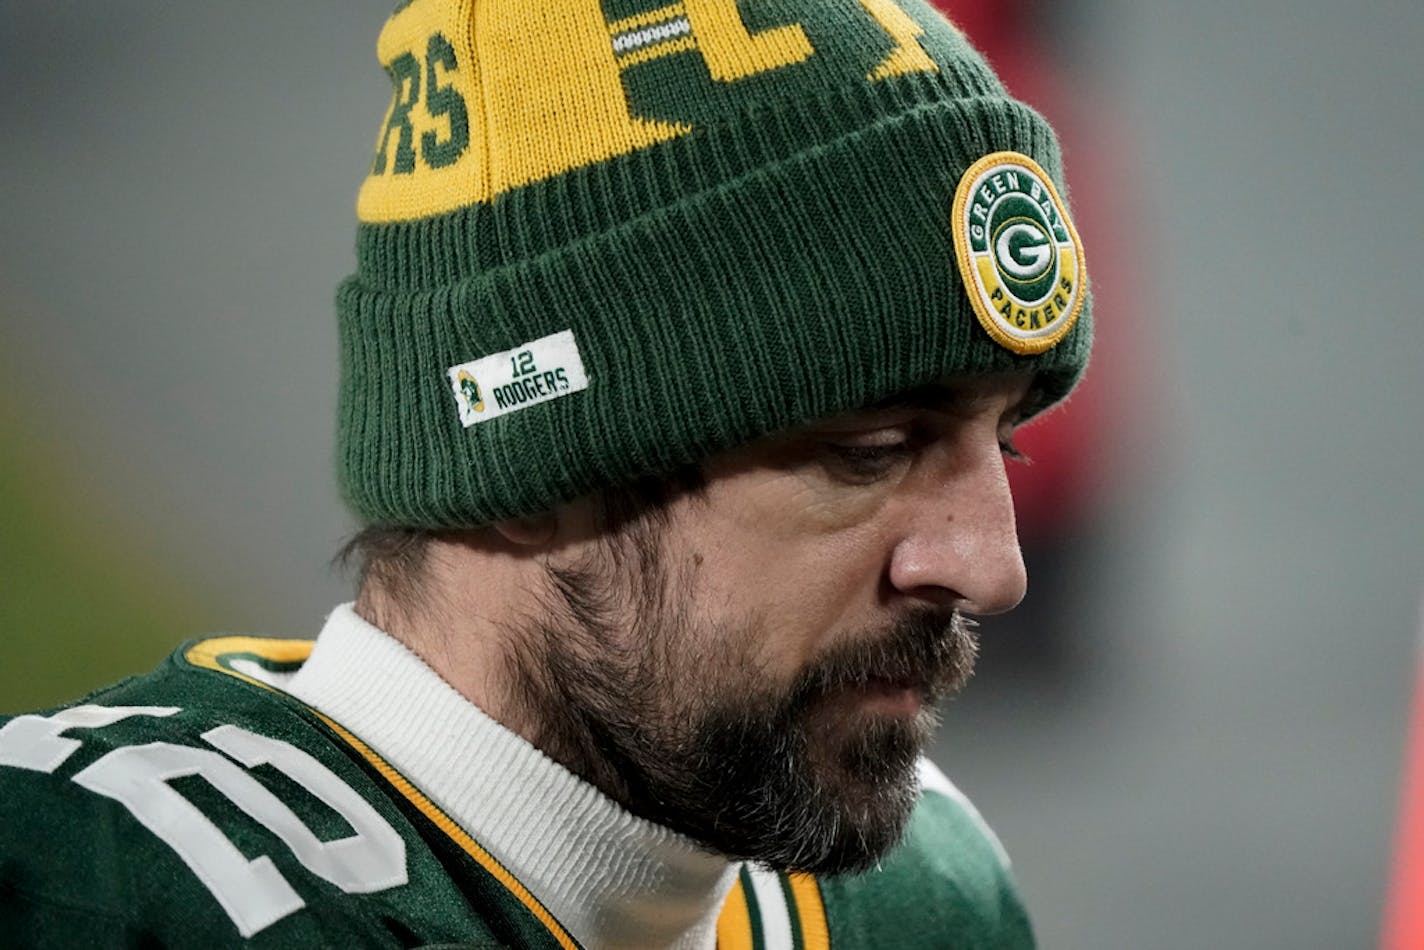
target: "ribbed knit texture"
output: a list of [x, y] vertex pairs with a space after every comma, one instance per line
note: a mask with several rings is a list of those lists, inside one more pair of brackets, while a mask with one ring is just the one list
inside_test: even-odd
[[739, 867], [707, 852], [687, 838], [633, 816], [467, 701], [406, 647], [360, 618], [348, 604], [332, 612], [302, 670], [280, 688], [335, 720], [366, 743], [420, 789], [524, 884], [583, 946], [590, 948], [708, 950], [716, 944], [716, 919]]
[[[654, 43], [655, 59], [619, 61], [620, 90], [641, 135], [651, 122], [663, 140], [628, 149], [552, 124], [544, 132], [616, 154], [564, 168], [553, 145], [546, 176], [527, 181], [531, 141], [517, 138], [519, 113], [471, 116], [471, 193], [482, 199], [438, 213], [402, 219], [403, 202], [444, 200], [439, 189], [377, 203], [358, 233], [358, 271], [338, 292], [343, 365], [339, 441], [341, 481], [350, 505], [368, 521], [427, 526], [467, 526], [534, 511], [641, 475], [662, 472], [764, 435], [950, 375], [1022, 369], [1039, 375], [1043, 408], [1066, 395], [1085, 367], [1091, 338], [1089, 307], [1059, 345], [1034, 358], [1019, 357], [990, 340], [973, 313], [955, 261], [950, 220], [951, 199], [965, 169], [991, 151], [1018, 151], [1035, 159], [1065, 192], [1056, 140], [1043, 118], [1011, 98], [962, 36], [919, 0], [784, 0], [766, 5], [697, 0], [689, 32], [678, 25], [679, 3], [648, 15], [668, 38]], [[590, 382], [588, 389], [464, 428], [445, 371], [564, 330], [573, 330]], [[473, 52], [487, 102], [499, 103], [498, 83], [545, 82], [506, 61], [500, 23], [517, 16], [587, 17], [589, 0], [484, 0], [474, 21], [458, 21], [464, 6], [418, 0], [400, 12], [400, 34], [424, 35], [405, 21], [426, 16]], [[732, 59], [745, 76], [711, 79], [714, 32], [683, 48], [709, 18], [708, 7], [745, 18], [750, 39], [775, 38], [768, 56], [793, 57], [797, 24], [814, 51], [800, 61], [761, 70]], [[649, 13], [628, 2], [608, 3], [605, 21]], [[403, 184], [373, 172], [369, 193]], [[924, 32], [895, 38], [887, 27], [908, 23]], [[451, 74], [444, 59], [426, 93]]]

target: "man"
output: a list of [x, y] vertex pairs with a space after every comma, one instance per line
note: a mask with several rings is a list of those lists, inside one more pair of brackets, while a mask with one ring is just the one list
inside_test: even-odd
[[0, 927], [14, 945], [674, 947], [1024, 947], [1033, 940], [1000, 847], [971, 807], [921, 754], [937, 702], [967, 678], [975, 652], [970, 616], [1010, 609], [1025, 589], [1004, 468], [1016, 427], [1066, 395], [1085, 366], [1090, 334], [1082, 250], [1060, 194], [1057, 146], [1043, 119], [1012, 100], [958, 31], [915, 0], [688, 0], [663, 6], [632, 0], [413, 0], [394, 12], [377, 49], [396, 86], [359, 199], [358, 273], [340, 289], [342, 487], [367, 526], [350, 547], [362, 566], [358, 601], [334, 611], [316, 642], [225, 637], [185, 644], [160, 670], [97, 692], [76, 705], [0, 723]]

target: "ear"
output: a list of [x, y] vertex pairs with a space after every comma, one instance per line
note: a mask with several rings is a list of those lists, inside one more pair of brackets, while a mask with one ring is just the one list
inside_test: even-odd
[[515, 546], [524, 547], [541, 547], [553, 540], [558, 528], [558, 518], [556, 512], [550, 511], [518, 518], [506, 519], [494, 522], [492, 526], [503, 538]]

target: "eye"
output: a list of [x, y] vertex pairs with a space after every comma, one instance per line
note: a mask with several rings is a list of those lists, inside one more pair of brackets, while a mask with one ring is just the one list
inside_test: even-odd
[[880, 439], [860, 438], [850, 441], [831, 441], [822, 444], [823, 462], [837, 478], [853, 484], [870, 484], [891, 475], [914, 456], [915, 445], [902, 435], [892, 441], [883, 434], [877, 434]]

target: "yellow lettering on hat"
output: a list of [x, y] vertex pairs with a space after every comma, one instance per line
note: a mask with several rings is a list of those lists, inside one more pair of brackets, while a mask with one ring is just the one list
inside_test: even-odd
[[893, 76], [917, 72], [938, 72], [938, 66], [920, 44], [917, 39], [924, 34], [925, 30], [892, 0], [860, 0], [861, 4], [886, 33], [896, 40], [897, 46], [872, 70], [867, 74], [867, 79], [873, 82]]
[[[638, 118], [631, 115], [601, 9], [596, 1], [565, 4], [553, 11], [545, 3], [417, 0], [391, 18], [378, 39], [377, 55], [396, 81], [395, 95], [376, 149], [388, 162], [375, 164], [358, 197], [358, 217], [367, 222], [403, 220], [436, 214], [488, 200], [510, 189], [685, 134], [691, 127]], [[438, 125], [430, 110], [429, 89], [422, 89], [411, 60], [419, 60], [435, 34], [449, 38], [455, 64], [438, 71], [467, 105], [470, 144], [459, 157], [444, 167], [434, 167], [420, 155], [400, 148], [420, 130]], [[399, 165], [390, 159], [392, 143], [405, 161]]]
[[[643, 118], [631, 113], [622, 71], [654, 57], [696, 50], [713, 80], [726, 83], [808, 61], [816, 52], [801, 25], [793, 22], [751, 32], [741, 18], [737, 0], [678, 0], [659, 9], [610, 24], [597, 0], [415, 0], [390, 17], [377, 41], [377, 57], [394, 81], [394, 95], [378, 134], [371, 169], [358, 194], [358, 218], [370, 224], [417, 219], [489, 201], [510, 190], [686, 135], [694, 129], [688, 123]], [[860, 6], [897, 45], [865, 78], [872, 80], [938, 68], [918, 41], [925, 31], [893, 0], [858, 0]]]

